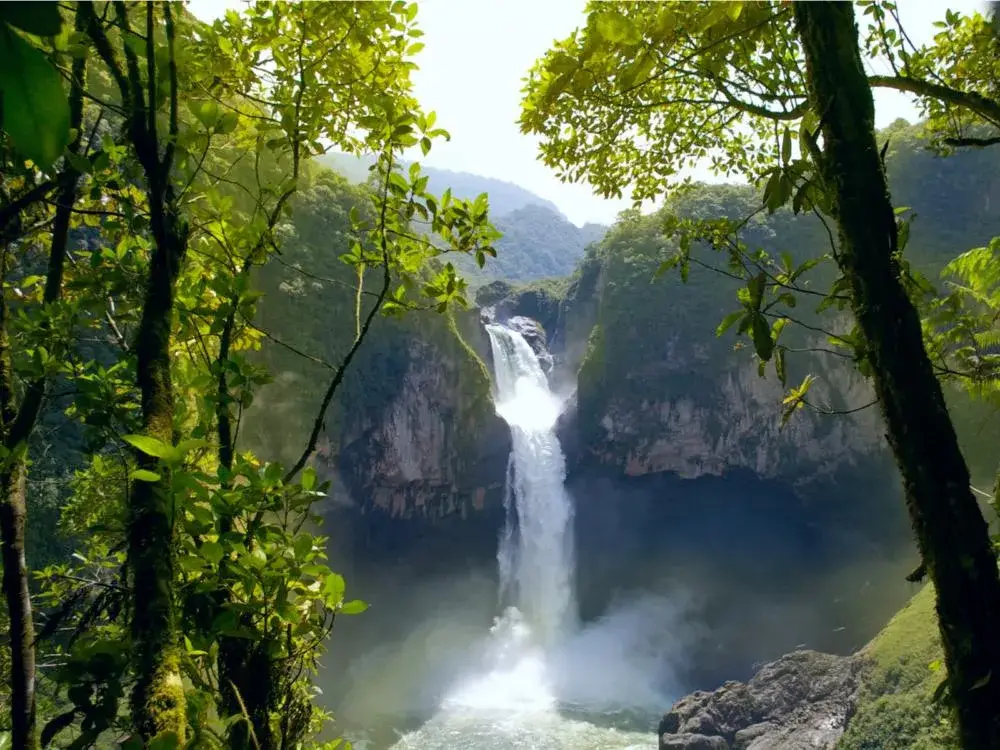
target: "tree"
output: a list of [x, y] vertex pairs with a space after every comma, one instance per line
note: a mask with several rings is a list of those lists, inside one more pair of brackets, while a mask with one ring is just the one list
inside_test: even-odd
[[853, 309], [868, 349], [872, 378], [903, 480], [911, 518], [920, 552], [937, 591], [937, 609], [948, 672], [948, 684], [957, 709], [960, 735], [966, 749], [1000, 746], [1000, 682], [990, 677], [1000, 672], [1000, 583], [985, 524], [969, 486], [969, 476], [945, 403], [923, 344], [919, 317], [900, 279], [896, 221], [874, 135], [874, 105], [857, 44], [853, 9], [850, 4], [796, 3], [795, 20], [805, 55], [811, 106], [821, 117], [822, 150], [817, 169], [831, 195], [840, 238], [837, 261], [849, 283]]
[[[3, 80], [4, 128], [8, 142], [3, 144], [4, 172], [12, 184], [29, 182], [33, 171], [24, 167], [25, 157], [36, 159], [46, 168], [59, 157], [67, 133], [76, 133], [65, 146], [68, 156], [55, 178], [13, 197], [4, 184], [2, 209], [8, 213], [0, 229], [3, 244], [0, 277], [5, 283], [18, 245], [42, 241], [24, 222], [32, 208], [36, 213], [51, 190], [55, 195], [44, 288], [39, 311], [41, 339], [37, 351], [58, 359], [62, 342], [53, 330], [66, 323], [66, 310], [60, 307], [73, 206], [76, 202], [80, 172], [72, 157], [82, 158], [90, 146], [83, 138], [83, 99], [87, 57], [80, 56], [72, 63], [65, 133], [59, 120], [40, 124], [41, 132], [26, 133], [27, 126], [46, 111], [60, 111], [67, 102], [58, 74], [40, 49], [30, 45], [16, 30], [51, 37], [60, 33], [62, 22], [55, 5], [34, 18], [25, 3], [13, 3], [0, 14], [0, 64], [9, 72], [14, 65], [24, 73], [24, 80]], [[12, 740], [16, 747], [35, 748], [38, 744], [35, 704], [35, 632], [24, 543], [27, 518], [26, 478], [28, 442], [36, 426], [53, 369], [44, 366], [19, 389], [11, 344], [11, 310], [8, 300], [8, 283], [0, 292], [0, 476], [0, 537], [3, 556], [3, 587], [10, 625], [11, 647]], [[76, 31], [82, 30], [82, 11], [76, 10]]]
[[[179, 87], [175, 48], [175, 27], [171, 3], [161, 6], [166, 40], [158, 57], [157, 37], [160, 30], [155, 5], [147, 4], [142, 34], [146, 72], [143, 77], [126, 4], [116, 2], [114, 27], [124, 40], [125, 67], [121, 65], [109, 41], [105, 24], [92, 7], [86, 13], [88, 34], [118, 88], [129, 145], [143, 172], [153, 247], [139, 328], [135, 342], [137, 383], [141, 393], [143, 434], [131, 438], [140, 472], [131, 488], [128, 542], [134, 608], [131, 633], [136, 653], [137, 680], [132, 695], [133, 723], [144, 738], [173, 735], [180, 742], [186, 738], [186, 719], [173, 588], [175, 508], [170, 489], [170, 474], [157, 466], [174, 440], [174, 393], [170, 357], [170, 340], [176, 282], [187, 250], [189, 228], [182, 213], [172, 175], [179, 134]], [[165, 134], [158, 120], [160, 101], [169, 107]]]
[[[733, 326], [751, 339], [762, 368], [774, 357], [778, 376], [784, 380], [782, 329], [797, 318], [789, 311], [801, 296], [819, 294], [820, 311], [851, 306], [857, 322], [854, 330], [828, 333], [873, 381], [905, 484], [911, 519], [926, 566], [937, 587], [941, 630], [948, 654], [961, 732], [968, 747], [988, 747], [997, 744], [993, 672], [1000, 670], [995, 638], [1000, 599], [1000, 588], [985, 525], [968, 485], [968, 474], [920, 335], [918, 319], [910, 299], [928, 290], [926, 283], [900, 255], [911, 227], [908, 219], [897, 220], [887, 196], [883, 164], [872, 133], [871, 85], [919, 93], [942, 129], [953, 109], [982, 136], [997, 126], [996, 100], [990, 96], [993, 37], [980, 15], [967, 21], [949, 12], [945, 25], [969, 31], [952, 45], [915, 50], [901, 28], [888, 30], [887, 16], [899, 24], [893, 3], [863, 3], [871, 21], [865, 37], [868, 48], [889, 58], [894, 75], [863, 78], [851, 6], [822, 3], [792, 6], [775, 3], [591, 4], [586, 27], [555, 46], [534, 68], [526, 88], [522, 130], [542, 135], [541, 157], [566, 180], [587, 179], [603, 195], [620, 195], [629, 186], [636, 201], [657, 197], [669, 187], [683, 187], [683, 169], [707, 159], [716, 172], [742, 175], [763, 187], [763, 210], [773, 212], [791, 201], [792, 210], [836, 218], [840, 237], [827, 255], [842, 271], [825, 292], [806, 287], [801, 278], [823, 259], [811, 259], [796, 267], [788, 259], [779, 263], [739, 239], [747, 221], [671, 221], [665, 229], [680, 238], [680, 250], [663, 268], [677, 266], [686, 279], [694, 243], [701, 242], [729, 257], [727, 272], [747, 283], [739, 297], [742, 309], [726, 317], [718, 332]], [[810, 377], [785, 398], [791, 411], [804, 404]], [[953, 53], [956, 48], [975, 51], [971, 61]], [[944, 451], [926, 441], [943, 434]], [[915, 380], [903, 382], [903, 363]]]

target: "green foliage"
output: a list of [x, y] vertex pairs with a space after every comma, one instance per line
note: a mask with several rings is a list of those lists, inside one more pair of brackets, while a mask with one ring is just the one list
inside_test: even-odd
[[685, 169], [707, 159], [720, 174], [742, 173], [757, 180], [765, 166], [777, 161], [781, 145], [774, 142], [771, 122], [752, 115], [751, 106], [734, 113], [732, 103], [740, 100], [735, 92], [775, 91], [776, 110], [794, 112], [802, 97], [797, 69], [778, 63], [796, 59], [796, 42], [787, 23], [788, 8], [768, 3], [626, 3], [590, 3], [586, 25], [555, 45], [534, 67], [528, 80], [521, 121], [522, 131], [540, 135], [542, 159], [566, 181], [588, 180], [602, 195], [621, 197], [627, 187], [636, 201], [657, 197], [678, 180]]
[[946, 294], [928, 301], [924, 324], [931, 353], [944, 376], [958, 379], [976, 397], [995, 404], [1000, 396], [1000, 330], [996, 325], [1000, 312], [1000, 238], [994, 238], [989, 246], [968, 250], [948, 264], [942, 272]]
[[[589, 4], [586, 24], [553, 46], [534, 66], [527, 81], [520, 123], [523, 132], [541, 136], [541, 159], [566, 181], [588, 180], [602, 195], [620, 197], [629, 189], [635, 201], [654, 199], [684, 182], [687, 169], [706, 162], [717, 175], [742, 175], [752, 182], [768, 183], [769, 210], [794, 197], [797, 209], [822, 196], [807, 196], [793, 180], [813, 151], [818, 118], [806, 106], [803, 58], [791, 21], [791, 6], [778, 3], [718, 3], [696, 2]], [[870, 77], [870, 84], [917, 94], [928, 116], [935, 141], [967, 135], [970, 125], [993, 136], [1000, 122], [1000, 105], [996, 102], [996, 38], [981, 14], [966, 16], [949, 10], [934, 43], [915, 49], [900, 22], [895, 3], [862, 2], [861, 31], [869, 55], [892, 71], [892, 75]]]
[[62, 25], [58, 7], [54, 5], [41, 7], [25, 2], [9, 2], [0, 7], [0, 95], [2, 99], [2, 127], [21, 152], [41, 169], [48, 169], [59, 159], [70, 142], [70, 111], [60, 74], [46, 55], [18, 32], [26, 32], [37, 37], [54, 37], [60, 33]]
[[[661, 393], [683, 393], [701, 404], [713, 404], [720, 396], [717, 385], [706, 379], [694, 383], [687, 375], [689, 363], [666, 364], [676, 357], [691, 356], [689, 348], [697, 339], [698, 358], [709, 371], [726, 372], [733, 363], [731, 336], [736, 333], [770, 357], [780, 335], [783, 346], [804, 347], [803, 337], [796, 331], [784, 331], [783, 314], [776, 306], [787, 302], [787, 278], [802, 268], [799, 277], [812, 270], [808, 258], [828, 241], [820, 223], [782, 211], [771, 217], [756, 215], [739, 229], [747, 240], [734, 247], [728, 244], [729, 230], [755, 211], [755, 192], [750, 188], [727, 186], [699, 186], [668, 203], [660, 212], [645, 217], [628, 211], [596, 249], [600, 269], [598, 326], [579, 374], [580, 411], [601, 418], [612, 395], [627, 412], [642, 415], [641, 403], [657, 399]], [[729, 256], [729, 265], [718, 264], [724, 273], [708, 273], [701, 266], [715, 267], [713, 240]], [[692, 269], [685, 284], [656, 278], [670, 269]], [[767, 269], [766, 277], [759, 272], [744, 281], [740, 275], [752, 261]], [[604, 378], [598, 359], [616, 364]], [[741, 310], [731, 311], [732, 299], [740, 300]], [[800, 365], [790, 366], [797, 378]], [[783, 353], [775, 358], [783, 367]], [[815, 277], [824, 269], [818, 268], [810, 274]], [[803, 311], [804, 320], [814, 320]]]
[[948, 708], [939, 694], [944, 675], [942, 667], [943, 654], [934, 607], [934, 590], [929, 584], [896, 615], [862, 652], [867, 661], [856, 710], [838, 747], [843, 750], [907, 750], [911, 748], [953, 750], [960, 747]]
[[[76, 459], [59, 523], [76, 552], [40, 573], [41, 647], [64, 666], [41, 682], [46, 697], [43, 739], [82, 748], [134, 731], [130, 745], [209, 747], [253, 741], [261, 748], [300, 746], [329, 718], [315, 707], [311, 680], [335, 616], [363, 614], [366, 603], [345, 597], [345, 580], [325, 564], [325, 544], [313, 506], [330, 491], [310, 465], [328, 407], [376, 317], [417, 309], [444, 312], [465, 304], [466, 287], [450, 259], [467, 256], [481, 266], [495, 253], [485, 194], [464, 200], [432, 194], [418, 163], [401, 170], [397, 154], [418, 144], [425, 155], [446, 132], [410, 97], [410, 57], [419, 47], [414, 4], [283, 6], [260, 1], [209, 26], [197, 23], [178, 6], [81, 6], [76, 33], [59, 35], [48, 50], [17, 30], [51, 35], [51, 7], [32, 16], [17, 2], [1, 10], [4, 175], [0, 204], [16, 245], [4, 258], [4, 295], [15, 314], [3, 317], [3, 334], [16, 341], [11, 372], [30, 394], [55, 382], [73, 395], [55, 414], [86, 438], [85, 460]], [[310, 393], [311, 436], [300, 435], [286, 466], [237, 450], [244, 413], [271, 379], [256, 352], [269, 334], [257, 314], [264, 292], [294, 291], [271, 271], [280, 253], [300, 277], [316, 246], [335, 270], [326, 281], [345, 299], [343, 337], [321, 361], [328, 384]], [[54, 276], [45, 239], [51, 192], [72, 178], [81, 190], [68, 196], [75, 262]], [[331, 146], [375, 155], [371, 184], [355, 190], [310, 169], [307, 162]], [[83, 127], [60, 142], [62, 84], [74, 59], [90, 52], [93, 62]], [[323, 316], [301, 316], [315, 325], [300, 337], [304, 349], [322, 340]], [[135, 529], [150, 519], [159, 525], [148, 546], [134, 547]], [[22, 157], [45, 169], [57, 162], [63, 172], [49, 184]], [[5, 457], [23, 461], [27, 442], [5, 447]], [[457, 346], [461, 340], [451, 317], [438, 318]], [[154, 628], [134, 628], [152, 609]], [[339, 213], [326, 199], [342, 194]], [[156, 597], [139, 597], [143, 581]], [[159, 577], [137, 581], [142, 570]]]

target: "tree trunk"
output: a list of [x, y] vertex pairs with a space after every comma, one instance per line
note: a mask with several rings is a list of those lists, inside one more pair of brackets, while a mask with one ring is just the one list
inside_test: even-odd
[[11, 676], [11, 715], [13, 747], [31, 750], [38, 747], [35, 711], [35, 640], [24, 543], [26, 513], [24, 464], [22, 458], [16, 458], [0, 475], [0, 524], [3, 571], [2, 584], [10, 622]]
[[[27, 444], [37, 423], [48, 383], [47, 377], [43, 375], [27, 384], [19, 406], [16, 402], [8, 326], [8, 309], [4, 292], [0, 289], [0, 433], [5, 452], [4, 464], [0, 472], [0, 556], [3, 566], [2, 586], [10, 620], [11, 673], [11, 714], [13, 747], [33, 750], [39, 746], [36, 718], [35, 687], [36, 674], [35, 637], [25, 547], [25, 534], [27, 518], [26, 477]], [[71, 216], [78, 194], [79, 173], [67, 161], [59, 180], [62, 186], [57, 193], [43, 301], [44, 308], [48, 310], [61, 298]], [[80, 55], [72, 64], [69, 95], [70, 124], [77, 133], [67, 148], [74, 154], [80, 153], [86, 64], [86, 58]], [[82, 31], [85, 15], [78, 9], [76, 13], [76, 31]], [[47, 332], [51, 326], [46, 321], [41, 328]], [[0, 280], [5, 276], [5, 268], [0, 270]]]
[[839, 264], [850, 284], [854, 312], [863, 333], [889, 440], [901, 472], [910, 517], [922, 557], [936, 589], [938, 617], [961, 739], [965, 750], [995, 750], [1000, 747], [1000, 580], [986, 525], [969, 487], [969, 475], [938, 383], [924, 349], [919, 316], [905, 293], [898, 273], [896, 222], [874, 134], [874, 104], [860, 58], [852, 3], [795, 2], [795, 22], [804, 47], [810, 102], [821, 121], [824, 149], [820, 171], [832, 198], [839, 231]]
[[[29, 575], [25, 553], [25, 532], [27, 513], [25, 486], [24, 445], [18, 447], [12, 438], [18, 419], [14, 389], [14, 379], [8, 327], [9, 313], [6, 298], [0, 289], [0, 415], [2, 419], [2, 444], [6, 453], [3, 459], [4, 465], [0, 473], [0, 555], [3, 567], [2, 585], [10, 626], [11, 673], [10, 677], [12, 738], [13, 746], [30, 750], [38, 747], [38, 740], [35, 709], [35, 638], [29, 584]], [[11, 447], [17, 448], [17, 453], [9, 453]]]
[[[129, 559], [134, 603], [132, 635], [135, 650], [137, 681], [132, 694], [133, 723], [145, 738], [172, 731], [183, 739], [187, 730], [174, 597], [174, 538], [176, 509], [167, 470], [153, 457], [137, 452], [138, 466], [161, 475], [159, 482], [135, 481], [132, 485], [128, 530]], [[137, 380], [141, 393], [144, 434], [171, 445], [174, 441], [173, 419], [174, 407], [169, 351], [175, 286], [186, 246], [186, 230], [178, 219], [169, 185], [151, 186], [151, 224], [155, 242], [140, 325], [136, 339]]]

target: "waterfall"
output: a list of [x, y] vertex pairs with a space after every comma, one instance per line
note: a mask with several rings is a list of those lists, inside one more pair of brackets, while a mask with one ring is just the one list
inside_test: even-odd
[[505, 503], [507, 516], [498, 551], [500, 594], [504, 604], [514, 606], [531, 631], [534, 640], [543, 647], [557, 644], [572, 630], [576, 616], [573, 589], [572, 502], [564, 488], [565, 459], [554, 428], [562, 406], [561, 400], [551, 392], [539, 358], [520, 333], [498, 325], [487, 325], [494, 361], [497, 413], [511, 426], [512, 452], [508, 471]]
[[[505, 495], [506, 519], [498, 544], [499, 594], [503, 611], [481, 643], [471, 650], [469, 669], [442, 697], [439, 711], [417, 730], [402, 736], [393, 747], [397, 750], [511, 750], [515, 748], [600, 750], [654, 748], [652, 733], [638, 733], [607, 723], [608, 716], [646, 706], [651, 727], [664, 706], [671, 704], [655, 687], [652, 667], [659, 659], [651, 637], [669, 618], [670, 612], [637, 603], [580, 627], [574, 594], [573, 505], [564, 487], [566, 461], [554, 429], [563, 404], [550, 388], [540, 359], [520, 333], [493, 323], [486, 326], [491, 342], [495, 376], [497, 413], [509, 424], [512, 440]], [[596, 724], [586, 723], [590, 716], [602, 717]]]

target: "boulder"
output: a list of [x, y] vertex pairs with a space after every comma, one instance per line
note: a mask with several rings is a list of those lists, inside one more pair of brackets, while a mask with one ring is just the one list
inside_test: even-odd
[[[801, 649], [764, 666], [748, 683], [728, 682], [714, 692], [696, 692], [677, 701], [659, 724], [660, 750], [679, 748], [697, 748], [733, 750], [810, 750], [835, 747], [855, 706], [862, 663], [860, 656], [838, 656]], [[689, 744], [702, 739], [717, 741], [714, 745]]]
[[723, 738], [686, 733], [678, 735], [665, 735], [661, 737], [660, 746], [661, 750], [731, 750], [729, 745]]
[[545, 329], [539, 321], [525, 316], [513, 316], [504, 321], [503, 325], [521, 335], [538, 357], [540, 364], [545, 372], [549, 373], [553, 366], [553, 359], [547, 347], [547, 337]]

